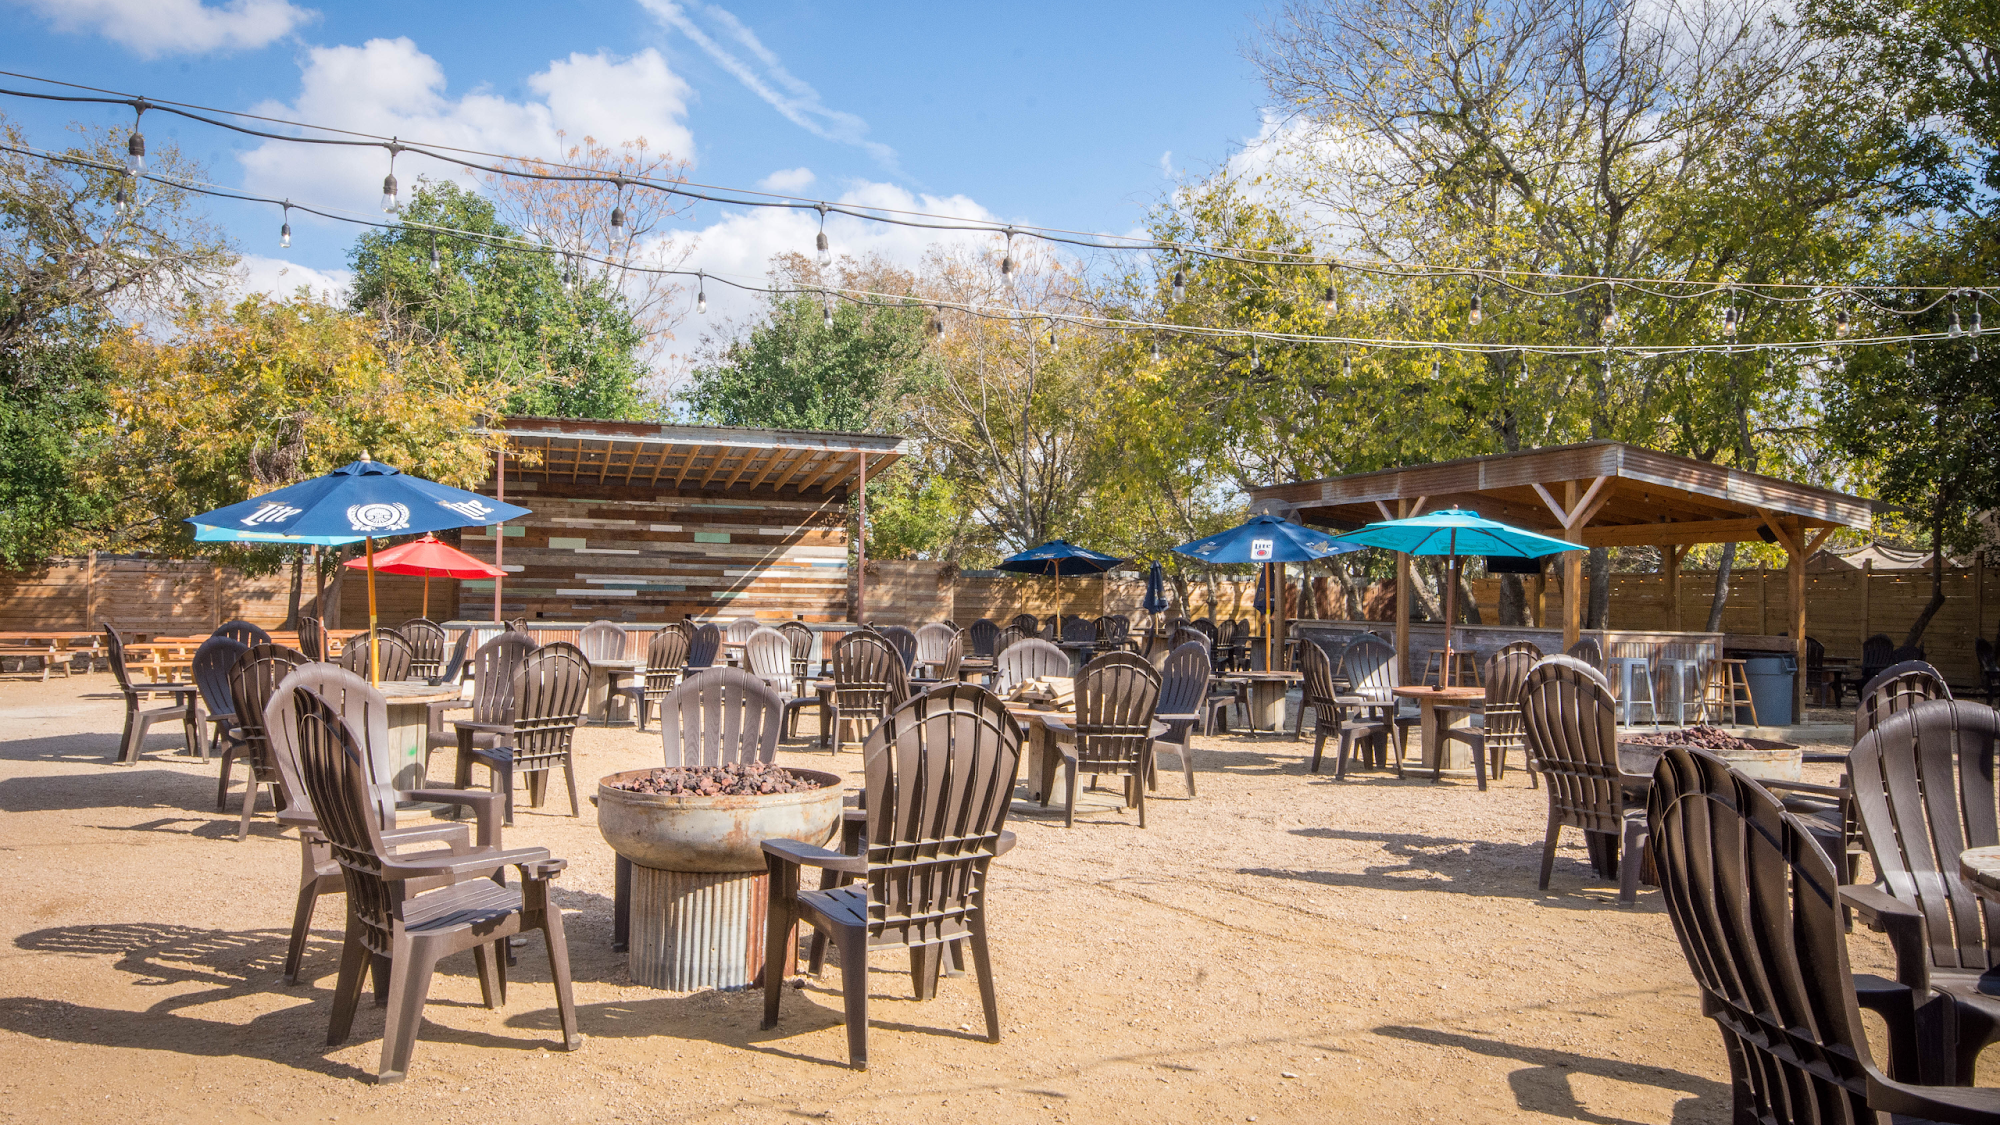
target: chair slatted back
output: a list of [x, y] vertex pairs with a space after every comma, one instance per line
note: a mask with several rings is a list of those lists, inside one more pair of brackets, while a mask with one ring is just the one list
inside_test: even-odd
[[903, 703], [868, 737], [863, 749], [867, 815], [866, 880], [871, 943], [886, 938], [914, 945], [931, 944], [961, 930], [968, 914], [982, 905], [987, 870], [999, 844], [1018, 771], [1023, 737], [1021, 728], [996, 696], [975, 685], [947, 685]]
[[946, 651], [957, 632], [947, 624], [931, 623], [922, 626], [915, 631], [915, 662], [924, 664], [932, 676], [936, 676], [946, 657]]
[[515, 767], [523, 771], [539, 768], [566, 755], [585, 710], [591, 667], [579, 648], [566, 642], [556, 642], [534, 649], [513, 674], [512, 689], [514, 700], [511, 742]]
[[1601, 671], [1605, 668], [1606, 662], [1602, 646], [1596, 638], [1583, 637], [1569, 647], [1565, 655], [1580, 660]]
[[473, 658], [474, 697], [473, 704], [473, 721], [483, 723], [507, 723], [512, 719], [514, 674], [537, 645], [527, 633], [510, 630], [496, 636], [478, 649]]
[[372, 953], [385, 957], [392, 955], [394, 933], [404, 893], [403, 885], [382, 879], [383, 859], [388, 854], [372, 804], [372, 782], [363, 745], [333, 707], [307, 688], [296, 690], [298, 717], [296, 735], [300, 771], [321, 833], [327, 838], [334, 859], [342, 869], [347, 895], [351, 933]]
[[1010, 625], [1000, 633], [999, 639], [995, 642], [994, 655], [996, 661], [1000, 653], [1013, 645], [1031, 636], [1022, 630], [1018, 626]]
[[1144, 762], [1152, 744], [1151, 729], [1161, 688], [1161, 676], [1149, 662], [1131, 653], [1113, 652], [1094, 657], [1081, 671], [1076, 679], [1074, 732], [1079, 771], [1134, 769]]
[[308, 690], [339, 715], [359, 741], [370, 778], [373, 805], [381, 829], [396, 827], [395, 775], [400, 766], [388, 737], [386, 698], [362, 677], [324, 661], [298, 665], [277, 684], [265, 709], [264, 726], [271, 755], [292, 805], [286, 811], [289, 816], [316, 816], [301, 772], [297, 735], [299, 716], [299, 688]]
[[1519, 653], [1528, 655], [1532, 662], [1541, 660], [1545, 654], [1536, 644], [1531, 641], [1522, 640], [1508, 643], [1496, 652], [1496, 657], [1513, 655]]
[[1663, 899], [1690, 968], [1726, 1041], [1736, 1083], [1736, 1119], [1834, 1125], [1878, 1121], [1867, 1105], [1868, 1076], [1874, 1071], [1847, 961], [1836, 871], [1809, 831], [1764, 789], [1704, 752], [1671, 747], [1660, 758], [1649, 797], [1650, 845]]
[[248, 644], [218, 633], [202, 643], [192, 658], [191, 675], [211, 716], [231, 714], [234, 704], [230, 690], [229, 673], [241, 661], [248, 658], [250, 648]]
[[780, 631], [769, 628], [758, 628], [745, 641], [745, 665], [753, 675], [777, 691], [789, 696], [791, 686], [794, 682], [791, 641]]
[[966, 642], [963, 633], [955, 632], [946, 646], [942, 662], [931, 666], [934, 678], [942, 681], [949, 682], [957, 680], [960, 666], [964, 657], [964, 651]]
[[1488, 660], [1484, 668], [1485, 691], [1483, 718], [1487, 750], [1506, 749], [1525, 744], [1525, 731], [1521, 699], [1530, 672], [1539, 661], [1539, 657], [1510, 644]]
[[691, 671], [713, 667], [720, 655], [723, 638], [721, 628], [711, 623], [691, 627], [687, 652], [686, 670]]
[[661, 707], [665, 766], [672, 768], [774, 761], [782, 726], [783, 701], [761, 678], [740, 668], [722, 668], [696, 672], [666, 695]]
[[1616, 833], [1622, 831], [1622, 795], [1615, 728], [1616, 703], [1607, 685], [1574, 659], [1546, 659], [1532, 666], [1520, 697], [1528, 747], [1549, 788], [1551, 810], [1562, 822], [1590, 831]]
[[126, 665], [123, 641], [116, 629], [107, 624], [103, 629], [106, 640], [106, 659], [120, 688], [128, 694], [133, 691], [133, 683]]
[[685, 669], [688, 640], [685, 632], [668, 626], [655, 632], [649, 642], [643, 697], [650, 702], [656, 702], [666, 696], [679, 682]]
[[1871, 680], [1883, 670], [1896, 662], [1893, 655], [1895, 648], [1893, 641], [1886, 635], [1880, 633], [1867, 637], [1862, 644], [1862, 667], [1861, 674], [1864, 681]]
[[409, 643], [412, 655], [411, 676], [428, 679], [438, 675], [444, 663], [447, 633], [441, 625], [426, 618], [419, 617], [403, 622], [396, 631]]
[[906, 671], [911, 667], [917, 656], [918, 640], [916, 634], [906, 627], [893, 625], [876, 629], [875, 632], [888, 642], [899, 656]]
[[271, 638], [267, 631], [255, 624], [241, 619], [236, 619], [225, 623], [213, 630], [211, 636], [221, 636], [235, 640], [246, 646], [262, 643], [271, 643]]
[[1879, 881], [1898, 899], [1918, 906], [1924, 916], [1933, 965], [1982, 971], [2000, 962], [2000, 907], [1973, 897], [1958, 876], [1958, 855], [1967, 848], [2000, 845], [2000, 829], [1996, 829], [1996, 739], [2000, 739], [2000, 711], [1969, 701], [1922, 700], [1888, 717], [1857, 742], [1847, 761], [1852, 791]]
[[[379, 679], [385, 683], [410, 679], [415, 658], [410, 645], [396, 630], [382, 628], [376, 632], [375, 645], [379, 651]], [[370, 676], [370, 636], [365, 631], [350, 638], [344, 645], [340, 664], [362, 676]]]
[[304, 664], [296, 652], [273, 645], [260, 645], [249, 649], [228, 672], [229, 693], [236, 732], [245, 744], [253, 775], [261, 779], [272, 777], [276, 768], [272, 758], [264, 721], [269, 702], [278, 685], [290, 672]]
[[1213, 642], [1206, 633], [1184, 624], [1173, 629], [1169, 642], [1172, 648], [1177, 649], [1189, 643], [1200, 644], [1209, 654], [1213, 663]]
[[1169, 715], [1200, 714], [1208, 696], [1212, 672], [1212, 665], [1205, 644], [1187, 642], [1168, 653], [1161, 672], [1162, 684], [1157, 710], [1158, 714]]
[[1036, 636], [1041, 628], [1041, 622], [1035, 614], [1022, 613], [1017, 615], [1009, 622], [1010, 626], [1021, 630], [1024, 636]]
[[863, 629], [847, 634], [835, 645], [832, 660], [835, 705], [845, 717], [881, 717], [902, 700], [897, 695], [897, 685], [901, 682], [903, 694], [907, 695], [907, 683], [901, 658], [887, 639], [872, 631]]
[[1004, 695], [1025, 682], [1052, 677], [1068, 677], [1073, 673], [1070, 658], [1054, 643], [1038, 638], [1026, 638], [1004, 649], [996, 660], [996, 670], [998, 674], [998, 691]]
[[983, 617], [976, 620], [966, 631], [969, 647], [966, 655], [978, 658], [991, 659], [996, 653], [1001, 631], [1000, 627], [992, 620]]
[[298, 632], [301, 650], [313, 661], [322, 662], [329, 659], [328, 640], [328, 633], [323, 619], [318, 617], [302, 617], [298, 620]]
[[746, 643], [751, 635], [761, 626], [755, 617], [740, 617], [731, 621], [726, 628], [724, 638], [728, 644], [739, 645]]
[[614, 622], [599, 619], [583, 627], [578, 636], [577, 646], [586, 658], [592, 661], [625, 659], [628, 643], [628, 635], [625, 628]]
[[781, 622], [779, 628], [791, 644], [791, 671], [794, 682], [803, 681], [812, 675], [811, 667], [815, 644], [815, 634], [806, 624], [796, 620]]
[[1392, 647], [1379, 639], [1365, 635], [1350, 642], [1342, 652], [1341, 673], [1353, 694], [1364, 696], [1372, 700], [1385, 701], [1392, 698], [1392, 689], [1400, 685], [1397, 655]]
[[468, 628], [460, 632], [457, 642], [453, 644], [450, 658], [432, 678], [432, 683], [440, 685], [461, 683], [465, 673], [470, 651], [471, 644], [475, 637], [475, 630]]
[[1317, 644], [1307, 643], [1299, 647], [1302, 690], [1301, 707], [1312, 707], [1319, 730], [1338, 731], [1341, 719], [1340, 705], [1336, 702], [1337, 688], [1335, 683], [1333, 665], [1323, 648]]
[[1942, 674], [1934, 667], [1922, 661], [1908, 661], [1891, 665], [1870, 679], [1859, 694], [1854, 723], [1854, 738], [1857, 743], [1865, 735], [1893, 715], [1926, 701], [1939, 699], [1950, 700], [1953, 695]]

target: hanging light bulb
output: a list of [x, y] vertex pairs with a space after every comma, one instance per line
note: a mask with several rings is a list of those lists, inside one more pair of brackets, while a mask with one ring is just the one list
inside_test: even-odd
[[1977, 300], [1975, 299], [1971, 331], [1975, 335], [1980, 335], [1983, 331], [1983, 322], [1981, 312]]
[[1151, 348], [1151, 358], [1154, 363], [1160, 363], [1162, 356], [1162, 349], [1157, 338], [1152, 341]]
[[435, 238], [433, 236], [429, 249], [429, 270], [435, 276], [441, 272], [441, 262]]
[[1849, 310], [1843, 305], [1837, 312], [1835, 324], [1835, 333], [1837, 338], [1843, 338], [1847, 336], [1851, 328]]
[[1352, 375], [1351, 356], [1343, 356], [1342, 361], [1342, 373], [1343, 379], [1349, 379]]
[[1254, 374], [1261, 373], [1263, 369], [1260, 353], [1257, 345], [1253, 342], [1251, 357], [1251, 372]]
[[820, 229], [816, 238], [816, 249], [818, 262], [823, 266], [830, 264], [832, 259], [828, 238], [824, 229], [826, 214], [826, 206], [822, 203], [818, 208], [820, 215]]
[[1052, 322], [1049, 332], [1048, 339], [1049, 346], [1052, 353], [1059, 351], [1059, 341], [1055, 326]]
[[1434, 356], [1430, 371], [1430, 376], [1433, 381], [1439, 380], [1440, 376], [1440, 361]]
[[[146, 144], [143, 135], [139, 130], [138, 121], [135, 117], [135, 126], [128, 139], [125, 163], [127, 171], [134, 177], [144, 174], [146, 161]], [[144, 114], [143, 102], [138, 113]]]
[[1723, 327], [1723, 335], [1732, 338], [1736, 336], [1738, 327], [1738, 317], [1736, 308], [1732, 305], [1726, 309]]
[[1330, 316], [1338, 313], [1338, 299], [1335, 287], [1333, 283], [1334, 274], [1333, 267], [1329, 264], [1328, 271], [1328, 282], [1324, 290], [1322, 303], [1325, 313]]
[[1186, 290], [1184, 270], [1177, 268], [1172, 276], [1172, 298], [1174, 302], [1179, 303], [1185, 299]]
[[382, 197], [381, 202], [382, 210], [387, 214], [395, 214], [399, 212], [400, 208], [398, 185], [397, 178], [391, 173], [385, 176], [382, 187]]
[[707, 311], [707, 304], [705, 294], [705, 273], [698, 271], [698, 292], [696, 306], [696, 312], [700, 315], [705, 315]]
[[1949, 320], [1948, 335], [1953, 338], [1960, 336], [1963, 330], [1961, 324], [1960, 315], [1956, 306], [1956, 298], [1954, 297]]
[[625, 221], [625, 214], [621, 206], [615, 205], [611, 212], [609, 225], [613, 228], [614, 236], [624, 233]]
[[1005, 231], [1006, 242], [1001, 265], [1001, 272], [1004, 279], [1010, 278], [1015, 268], [1015, 263], [1012, 253], [1012, 244], [1013, 232], [1010, 228]]
[[1916, 367], [1914, 352], [1914, 345], [1912, 344], [1906, 348], [1905, 355], [1905, 364], [1907, 369], [1914, 370]]
[[941, 339], [946, 335], [947, 327], [944, 320], [942, 306], [938, 306], [934, 311], [934, 314], [929, 326], [930, 334], [937, 339]]
[[121, 217], [127, 214], [129, 207], [129, 199], [126, 187], [127, 179], [121, 175], [118, 179], [114, 197], [114, 210]]
[[830, 330], [834, 327], [834, 319], [831, 295], [823, 295], [823, 327]]
[[280, 238], [281, 249], [289, 249], [291, 245], [291, 230], [288, 219], [281, 226], [281, 240]]
[[1607, 295], [1607, 302], [1601, 318], [1600, 327], [1602, 333], [1609, 334], [1617, 329], [1619, 322], [1615, 301], [1615, 296]]
[[1476, 293], [1472, 296], [1468, 316], [1468, 321], [1471, 326], [1478, 326], [1483, 321], [1483, 308], [1481, 295]]

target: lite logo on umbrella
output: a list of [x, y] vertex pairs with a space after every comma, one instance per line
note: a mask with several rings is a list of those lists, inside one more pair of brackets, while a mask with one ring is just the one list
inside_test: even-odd
[[1251, 540], [1250, 553], [1250, 559], [1254, 562], [1266, 562], [1273, 558], [1275, 541], [1267, 538], [1259, 538]]
[[247, 526], [253, 526], [266, 523], [282, 523], [301, 513], [302, 509], [279, 503], [266, 503], [251, 514], [242, 519], [241, 523]]

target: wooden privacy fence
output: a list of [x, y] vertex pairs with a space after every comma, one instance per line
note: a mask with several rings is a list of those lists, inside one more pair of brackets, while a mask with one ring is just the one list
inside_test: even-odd
[[[287, 615], [291, 577], [289, 569], [255, 578], [209, 560], [168, 560], [100, 555], [59, 561], [40, 572], [0, 576], [0, 631], [94, 631], [107, 621], [128, 633], [184, 635], [205, 632], [228, 620], [241, 619], [269, 628], [279, 626]], [[341, 611], [319, 614], [310, 573], [302, 591], [302, 613], [329, 617], [329, 624], [352, 631], [366, 628], [366, 581], [357, 570], [341, 584]], [[418, 615], [422, 594], [422, 579], [377, 575], [378, 616], [392, 625]], [[434, 617], [450, 616], [456, 605], [456, 582], [432, 579], [429, 601]]]

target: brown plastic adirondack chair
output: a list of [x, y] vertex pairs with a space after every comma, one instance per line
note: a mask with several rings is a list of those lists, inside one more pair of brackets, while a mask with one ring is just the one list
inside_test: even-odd
[[[1504, 774], [1506, 753], [1519, 748], [1525, 754], [1525, 736], [1520, 699], [1528, 674], [1539, 659], [1524, 651], [1502, 652], [1489, 659], [1483, 673], [1485, 692], [1483, 706], [1477, 708], [1480, 725], [1469, 727], [1444, 727], [1439, 731], [1440, 750], [1435, 759], [1433, 781], [1437, 780], [1445, 755], [1442, 751], [1443, 743], [1453, 741], [1465, 742], [1474, 758], [1478, 788], [1487, 789], [1488, 774], [1496, 781]], [[1476, 708], [1439, 704], [1434, 709], [1440, 712], [1472, 711]], [[1537, 776], [1531, 767], [1529, 774], [1532, 782]]]
[[966, 630], [967, 656], [980, 659], [991, 659], [996, 655], [1001, 629], [996, 622], [983, 617], [974, 621]]
[[688, 628], [689, 643], [683, 675], [715, 666], [722, 653], [723, 635], [721, 629], [713, 624], [694, 625], [690, 624]]
[[[506, 794], [506, 824], [513, 822], [513, 776], [525, 774], [532, 808], [542, 806], [550, 770], [559, 764], [564, 772], [573, 817], [581, 815], [572, 754], [574, 733], [583, 716], [590, 677], [589, 663], [575, 646], [563, 641], [535, 648], [514, 672], [511, 685], [511, 702], [505, 722], [457, 721], [460, 738], [455, 775], [456, 788], [470, 788], [472, 767], [476, 763], [489, 767], [492, 789]], [[497, 744], [489, 748], [469, 745], [466, 736], [482, 732], [494, 734]]]
[[1605, 670], [1605, 658], [1602, 646], [1596, 638], [1583, 637], [1569, 647], [1565, 655], [1585, 663], [1601, 672]]
[[1026, 638], [1005, 648], [996, 660], [997, 683], [996, 690], [1004, 696], [1028, 681], [1072, 675], [1073, 667], [1069, 657], [1054, 643], [1037, 638]]
[[[411, 645], [395, 630], [384, 628], [376, 632], [376, 645], [379, 649], [379, 678], [381, 682], [396, 682], [410, 679], [413, 670], [414, 655]], [[348, 670], [365, 677], [371, 676], [369, 633], [363, 632], [350, 637], [344, 644], [340, 664]]]
[[935, 623], [929, 623], [918, 628], [914, 634], [916, 644], [912, 672], [922, 669], [922, 677], [912, 677], [933, 681], [940, 679], [939, 670], [945, 659], [946, 650], [957, 633], [950, 625]]
[[432, 686], [458, 685], [463, 683], [471, 645], [476, 633], [469, 627], [460, 632], [458, 639], [452, 646], [449, 657], [438, 672], [429, 677], [428, 681]]
[[628, 632], [617, 623], [599, 619], [588, 624], [580, 631], [577, 645], [587, 659], [593, 662], [604, 660], [624, 660], [628, 645]]
[[1854, 740], [1856, 744], [1869, 732], [1893, 715], [1923, 702], [1939, 699], [1950, 700], [1953, 696], [1942, 674], [1934, 667], [1922, 661], [1908, 661], [1889, 666], [1870, 679], [1859, 694], [1854, 722]]
[[326, 662], [329, 658], [329, 637], [325, 623], [322, 618], [300, 616], [298, 623], [298, 632], [300, 643], [300, 649], [312, 662]]
[[1508, 643], [1496, 652], [1494, 656], [1507, 656], [1517, 653], [1528, 655], [1532, 661], [1539, 661], [1545, 655], [1538, 645], [1530, 641], [1521, 640]]
[[1011, 625], [1002, 630], [995, 644], [995, 656], [996, 660], [1001, 652], [1023, 640], [1027, 639], [1031, 636], [1016, 626]]
[[411, 650], [410, 677], [429, 680], [439, 675], [443, 667], [448, 636], [444, 628], [430, 619], [420, 617], [407, 620], [397, 627], [397, 632], [407, 643]]
[[1707, 753], [1672, 746], [1663, 753], [1652, 779], [1648, 814], [1653, 862], [1665, 906], [1702, 996], [1701, 1010], [1719, 1025], [1730, 1066], [1734, 1121], [1819, 1125], [1932, 1121], [2000, 1123], [2000, 1090], [1909, 1085], [1904, 1079], [1912, 1030], [1907, 1013], [1886, 1012], [1891, 1050], [1889, 1076], [1874, 1065], [1846, 952], [1837, 871], [1800, 821], [1785, 812], [1770, 793]]
[[781, 701], [784, 727], [787, 737], [795, 737], [798, 712], [808, 707], [818, 709], [820, 705], [817, 693], [806, 695], [794, 692], [795, 679], [792, 640], [779, 630], [767, 627], [756, 630], [745, 643], [745, 665], [751, 674], [766, 684]]
[[[260, 786], [270, 786], [275, 810], [282, 810], [288, 805], [287, 794], [264, 727], [265, 710], [279, 682], [303, 663], [300, 653], [273, 645], [261, 645], [249, 648], [227, 673], [234, 725], [248, 773], [240, 811], [238, 841], [246, 838]], [[227, 792], [229, 759], [225, 758], [218, 793], [218, 807], [223, 805]]]
[[[442, 845], [450, 855], [465, 855], [473, 841], [463, 824], [431, 822], [398, 827], [395, 809], [400, 800], [471, 805], [478, 815], [478, 844], [483, 847], [500, 847], [500, 798], [498, 794], [444, 789], [394, 790], [391, 783], [399, 763], [387, 736], [386, 699], [362, 677], [322, 661], [298, 666], [278, 683], [265, 710], [264, 727], [270, 752], [282, 778], [289, 804], [278, 815], [279, 824], [298, 829], [301, 843], [301, 876], [284, 973], [288, 984], [297, 982], [316, 904], [321, 896], [346, 893], [346, 881], [319, 824], [301, 773], [297, 740], [299, 688], [309, 689], [337, 713], [361, 741], [375, 792], [374, 805], [385, 844], [393, 848]], [[413, 892], [448, 884], [450, 878], [411, 881]]]
[[[935, 654], [937, 659], [918, 662], [925, 669], [926, 675], [911, 677], [911, 687], [927, 689], [941, 683], [956, 682], [959, 677], [959, 668], [962, 661], [965, 641], [962, 633], [954, 632], [943, 643], [942, 652]], [[926, 626], [926, 628], [943, 628], [940, 626]]]
[[724, 640], [730, 645], [743, 645], [761, 625], [754, 616], [737, 618], [731, 621], [724, 632]]
[[816, 645], [816, 637], [812, 630], [801, 621], [789, 620], [780, 623], [778, 627], [791, 644], [792, 673], [795, 683], [793, 694], [797, 696], [806, 696], [808, 683], [813, 677], [812, 661]]
[[226, 637], [247, 646], [272, 643], [271, 637], [263, 628], [253, 623], [240, 619], [234, 619], [219, 626], [212, 631], [211, 636]]
[[1161, 669], [1161, 691], [1156, 707], [1155, 719], [1168, 727], [1167, 732], [1154, 743], [1153, 762], [1148, 774], [1148, 785], [1154, 785], [1157, 772], [1157, 755], [1164, 747], [1177, 751], [1190, 798], [1196, 795], [1195, 779], [1191, 764], [1191, 737], [1197, 727], [1207, 728], [1208, 712], [1215, 705], [1208, 692], [1212, 671], [1205, 646], [1189, 643], [1169, 653]]
[[243, 740], [233, 730], [233, 702], [229, 693], [228, 672], [238, 662], [248, 656], [249, 645], [218, 633], [202, 643], [191, 660], [190, 672], [207, 713], [206, 720], [214, 726], [212, 736], [203, 742], [201, 756], [205, 762], [214, 750], [223, 756], [222, 783], [218, 793], [217, 809], [224, 808], [230, 759]]
[[[1385, 754], [1393, 755], [1395, 767], [1400, 778], [1403, 758], [1407, 756], [1408, 730], [1421, 724], [1421, 712], [1414, 708], [1405, 708], [1401, 699], [1393, 694], [1393, 689], [1400, 685], [1400, 658], [1388, 643], [1370, 634], [1351, 641], [1343, 651], [1335, 681], [1346, 680], [1347, 688], [1341, 698], [1344, 705], [1364, 713], [1371, 719], [1393, 724], [1395, 735], [1393, 747], [1388, 740], [1378, 740], [1377, 744]], [[1388, 763], [1374, 762], [1377, 767]]]
[[[1124, 806], [1136, 806], [1139, 828], [1146, 827], [1145, 782], [1153, 752], [1155, 716], [1162, 683], [1160, 673], [1147, 661], [1132, 653], [1114, 652], [1095, 657], [1079, 672], [1075, 682], [1075, 714], [1064, 727], [1049, 723], [1064, 764], [1066, 788], [1066, 827], [1073, 827], [1078, 774], [1111, 775], [1124, 778]], [[1041, 803], [1048, 805], [1046, 790]]]
[[1893, 642], [1887, 635], [1878, 633], [1868, 637], [1862, 642], [1861, 677], [1864, 682], [1873, 680], [1879, 674], [1897, 661], [1893, 655], [1896, 647]]
[[1023, 635], [1027, 637], [1037, 636], [1041, 627], [1040, 620], [1033, 614], [1021, 613], [1011, 619], [1009, 623], [1010, 627], [1020, 629]]
[[[155, 722], [178, 719], [182, 723], [188, 753], [200, 753], [204, 744], [198, 707], [199, 687], [191, 682], [161, 681], [137, 681], [130, 676], [126, 665], [122, 640], [115, 629], [105, 625], [107, 660], [123, 695], [126, 708], [124, 727], [114, 765], [135, 765], [148, 730]], [[144, 709], [141, 696], [167, 693], [177, 701], [168, 707]]]
[[882, 717], [905, 699], [908, 690], [902, 660], [889, 641], [874, 631], [860, 630], [844, 636], [834, 647], [832, 666], [834, 685], [830, 712], [823, 715], [822, 745], [836, 754], [847, 740], [842, 737], [844, 724], [852, 723], [861, 727], [854, 741], [862, 742]]
[[876, 628], [875, 632], [889, 642], [901, 659], [906, 673], [913, 667], [917, 656], [917, 638], [915, 632], [903, 626], [893, 625]]
[[688, 641], [685, 632], [669, 627], [655, 631], [648, 645], [647, 666], [642, 683], [621, 687], [618, 693], [631, 698], [638, 728], [644, 732], [649, 710], [667, 696], [679, 682], [685, 669]]
[[[1379, 718], [1367, 719], [1346, 716], [1334, 683], [1332, 665], [1324, 650], [1308, 640], [1299, 649], [1302, 677], [1301, 713], [1310, 708], [1314, 715], [1315, 737], [1310, 772], [1320, 772], [1326, 740], [1334, 738], [1337, 752], [1336, 779], [1344, 779], [1345, 767], [1355, 744], [1364, 739], [1379, 743], [1386, 755], [1388, 743], [1394, 732], [1391, 721]], [[1399, 754], [1395, 762], [1396, 773], [1401, 777], [1402, 763]]]
[[[1549, 807], [1539, 886], [1548, 888], [1560, 829], [1565, 825], [1584, 830], [1594, 866], [1603, 877], [1620, 876], [1620, 902], [1628, 905], [1635, 902], [1645, 828], [1645, 791], [1649, 778], [1621, 772], [1616, 739], [1616, 702], [1601, 674], [1580, 660], [1567, 656], [1546, 658], [1531, 669], [1521, 696], [1528, 747], [1547, 785]], [[1619, 854], [1621, 836], [1624, 844], [1622, 866]]]
[[510, 721], [514, 673], [538, 645], [527, 633], [507, 630], [479, 647], [472, 658], [473, 696], [471, 700], [457, 699], [428, 705], [427, 766], [429, 754], [441, 749], [455, 749], [463, 745], [490, 747], [496, 744], [496, 735], [480, 726], [466, 734], [443, 730], [444, 717], [450, 712], [468, 709], [472, 710], [471, 721], [477, 724], [504, 724]]
[[[774, 761], [784, 723], [784, 702], [763, 678], [741, 668], [721, 668], [695, 672], [665, 695], [661, 705], [664, 763], [667, 768], [712, 766]], [[632, 863], [621, 854], [615, 857], [613, 951], [628, 949]]]
[[[328, 1034], [329, 1047], [347, 1040], [368, 969], [372, 966], [379, 980], [387, 963], [387, 1008], [378, 1083], [389, 1084], [404, 1080], [437, 961], [452, 954], [472, 949], [485, 1003], [491, 1009], [505, 1003], [505, 942], [513, 935], [538, 928], [544, 934], [555, 988], [563, 1047], [573, 1051], [579, 1044], [561, 910], [549, 900], [548, 885], [567, 865], [544, 848], [476, 849], [462, 855], [402, 855], [383, 837], [373, 800], [374, 788], [362, 743], [328, 705], [310, 692], [300, 691], [297, 737], [300, 769], [318, 821], [346, 881], [347, 930]], [[437, 878], [464, 879], [428, 892], [412, 893], [411, 880]], [[522, 876], [519, 890], [485, 877], [511, 865]]]
[[[943, 946], [970, 940], [990, 1043], [999, 1041], [1000, 1021], [986, 928], [986, 877], [991, 860], [1013, 847], [1015, 834], [1004, 829], [1021, 757], [1023, 733], [998, 697], [975, 685], [950, 684], [904, 702], [870, 735], [864, 748], [865, 853], [849, 855], [788, 840], [764, 841], [769, 871], [763, 1028], [777, 1027], [797, 927], [801, 919], [832, 938], [839, 951], [850, 1066], [867, 1068], [867, 954], [879, 949], [907, 949], [917, 999], [934, 997]], [[855, 882], [808, 891], [799, 887], [802, 865], [855, 878]]]
[[1933, 1083], [1970, 1084], [1979, 1051], [2000, 1038], [2000, 999], [1981, 988], [1982, 974], [2000, 963], [2000, 910], [1972, 896], [1958, 876], [1959, 853], [1968, 848], [2000, 845], [2000, 829], [1996, 829], [1996, 743], [2000, 743], [2000, 713], [1977, 703], [1935, 699], [1919, 701], [1889, 716], [1856, 743], [1848, 762], [1855, 804], [1877, 876], [1876, 886], [1843, 886], [1841, 899], [1876, 929], [1886, 931], [1897, 960], [1896, 981], [1906, 989], [1900, 1006], [1916, 1011], [1921, 1079]]

